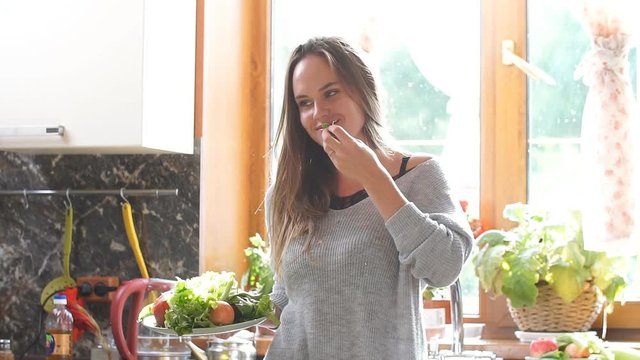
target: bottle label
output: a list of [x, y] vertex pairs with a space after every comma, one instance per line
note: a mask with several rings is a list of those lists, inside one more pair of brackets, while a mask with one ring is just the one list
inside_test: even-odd
[[45, 346], [47, 355], [71, 355], [71, 333], [52, 333], [47, 332], [45, 338]]

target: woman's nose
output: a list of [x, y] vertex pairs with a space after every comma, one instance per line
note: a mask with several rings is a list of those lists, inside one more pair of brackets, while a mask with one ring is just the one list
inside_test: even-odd
[[314, 104], [314, 120], [319, 121], [325, 120], [328, 116], [329, 114], [329, 110], [327, 106], [321, 102], [316, 101]]

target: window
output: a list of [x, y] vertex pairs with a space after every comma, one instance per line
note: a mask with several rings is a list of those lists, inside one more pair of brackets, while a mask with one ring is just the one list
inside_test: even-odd
[[[454, 184], [458, 197], [469, 200], [471, 215], [480, 214], [484, 224], [491, 228], [506, 228], [513, 226], [501, 217], [505, 204], [520, 201], [541, 204], [572, 204], [578, 196], [572, 187], [579, 150], [580, 122], [586, 87], [573, 78], [574, 69], [589, 46], [589, 38], [572, 12], [570, 0], [503, 0], [430, 2], [418, 0], [368, 1], [327, 0], [320, 4], [305, 0], [272, 0], [272, 127], [278, 126], [286, 61], [293, 47], [312, 36], [323, 35], [340, 35], [355, 45], [372, 40], [366, 59], [377, 74], [381, 86], [386, 119], [400, 145], [410, 151], [430, 152], [442, 157], [453, 178], [465, 181]], [[485, 328], [485, 335], [513, 336], [513, 325], [503, 303], [483, 293], [478, 296], [477, 282], [470, 267], [464, 270], [463, 293], [466, 313], [480, 313], [479, 320], [498, 330], [492, 333]], [[555, 87], [528, 80], [516, 67], [502, 65], [499, 52], [501, 40], [515, 40], [517, 54], [551, 74], [559, 84]], [[609, 327], [637, 328], [640, 311], [640, 301], [636, 298], [617, 308], [609, 319]], [[630, 54], [634, 87], [638, 77], [636, 52]], [[635, 293], [631, 298], [639, 296], [640, 279], [635, 279]]]
[[[360, 49], [378, 81], [385, 121], [399, 147], [410, 152], [424, 152], [439, 156], [447, 170], [451, 173], [450, 179], [461, 180], [452, 184], [458, 198], [469, 201], [471, 213], [477, 217], [479, 198], [479, 80], [480, 71], [479, 2], [461, 1], [437, 2], [418, 0], [382, 1], [360, 1], [328, 0], [319, 5], [311, 1], [289, 0], [273, 0], [272, 43], [273, 94], [272, 125], [276, 127], [280, 115], [284, 86], [284, 75], [289, 55], [295, 46], [314, 36], [341, 36]], [[479, 311], [478, 284], [470, 261], [465, 268], [461, 280], [465, 313], [477, 315]], [[461, 3], [468, 9], [463, 12], [459, 11]]]
[[[560, 157], [565, 159], [563, 165], [570, 168], [577, 155], [576, 142], [573, 138], [579, 136], [577, 121], [582, 118], [578, 111], [582, 105], [566, 104], [585, 95], [586, 91], [578, 81], [573, 81], [573, 68], [588, 47], [589, 40], [573, 15], [571, 6], [581, 2], [559, 1], [494, 0], [482, 2], [482, 51], [481, 152], [481, 217], [489, 227], [506, 228], [512, 226], [503, 219], [501, 213], [505, 204], [520, 201], [528, 201], [542, 204], [553, 199], [548, 192], [565, 201], [572, 196], [562, 168], [554, 160]], [[506, 39], [515, 40], [517, 54], [550, 73], [559, 84], [557, 88], [549, 87], [540, 82], [527, 81], [523, 73], [513, 66], [501, 65], [500, 52], [501, 42]], [[482, 320], [488, 324], [484, 332], [497, 337], [512, 336], [513, 325], [501, 299], [493, 299], [483, 293], [480, 299]], [[608, 326], [614, 330], [609, 334], [637, 340], [633, 332], [638, 327], [640, 303], [637, 299], [628, 302], [623, 306], [616, 304], [614, 312], [608, 318]], [[636, 54], [631, 53], [631, 66], [637, 68], [638, 64]], [[570, 192], [566, 193], [555, 189], [556, 183]], [[594, 326], [601, 326], [601, 320], [597, 320]], [[545, 156], [553, 161], [541, 161]], [[553, 105], [550, 100], [565, 106]], [[632, 78], [637, 80], [637, 71]]]
[[[580, 8], [576, 7], [573, 1], [537, 0], [527, 2], [528, 16], [528, 40], [530, 61], [548, 71], [555, 79], [558, 85], [552, 86], [542, 82], [529, 81], [528, 115], [528, 202], [553, 207], [576, 208], [584, 195], [576, 185], [581, 183], [581, 157], [580, 140], [582, 124], [582, 115], [588, 88], [580, 79], [574, 79], [574, 73], [584, 54], [590, 49], [590, 37], [578, 17]], [[630, 259], [629, 274], [632, 285], [625, 294], [627, 300], [640, 299], [640, 279], [637, 279], [636, 266], [637, 255]], [[630, 72], [632, 83], [635, 83], [637, 63], [635, 48], [630, 53]]]

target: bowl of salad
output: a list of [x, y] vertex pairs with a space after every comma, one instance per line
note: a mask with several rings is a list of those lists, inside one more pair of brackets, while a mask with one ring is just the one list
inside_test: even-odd
[[[128, 299], [132, 298], [127, 327], [127, 334], [138, 334], [139, 325], [159, 334], [183, 337], [212, 335], [237, 331], [255, 326], [268, 319], [277, 325], [279, 322], [275, 316], [274, 306], [269, 298], [269, 294], [259, 289], [247, 291], [238, 286], [234, 273], [208, 271], [192, 278], [171, 280], [163, 279], [135, 279], [123, 282], [114, 295], [110, 315], [115, 343], [121, 355], [126, 358], [135, 358], [137, 354], [137, 336], [124, 336], [123, 316], [125, 304]], [[145, 298], [154, 300], [143, 306]]]

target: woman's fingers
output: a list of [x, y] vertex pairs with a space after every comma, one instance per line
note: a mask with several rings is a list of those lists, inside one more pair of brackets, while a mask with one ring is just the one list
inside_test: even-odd
[[331, 151], [334, 151], [339, 148], [340, 144], [340, 142], [332, 135], [330, 133], [326, 128], [322, 133], [323, 147], [326, 153], [330, 154]]
[[335, 135], [336, 140], [342, 143], [346, 143], [351, 142], [355, 140], [345, 129], [338, 125], [331, 125], [326, 129], [334, 135]]
[[343, 163], [342, 166], [357, 166], [353, 161], [358, 162], [356, 159], [362, 159], [363, 154], [361, 150], [364, 150], [361, 145], [361, 141], [351, 136], [343, 127], [336, 125], [332, 125], [322, 131], [322, 137], [323, 143], [322, 145], [325, 152], [337, 167], [337, 161], [344, 162], [345, 160], [345, 156], [353, 160], [347, 162], [352, 164], [350, 165]]
[[342, 149], [346, 145], [353, 144], [357, 141], [345, 130], [340, 126], [336, 125], [332, 125], [322, 131], [322, 135], [323, 143], [323, 147], [328, 154], [327, 146], [329, 146], [335, 151]]

